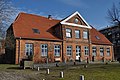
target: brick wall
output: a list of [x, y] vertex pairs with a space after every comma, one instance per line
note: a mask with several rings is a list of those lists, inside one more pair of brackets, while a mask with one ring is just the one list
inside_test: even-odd
[[[16, 40], [16, 62], [15, 60], [16, 64], [18, 64], [18, 60], [21, 61], [21, 60], [26, 58], [25, 51], [25, 44], [28, 43], [32, 43], [34, 48], [33, 51], [34, 51], [33, 54], [34, 54], [33, 57], [33, 61], [36, 63], [42, 62], [40, 63], [44, 62], [45, 64], [46, 60], [47, 57], [41, 57], [41, 50], [40, 45], [43, 44], [47, 44], [48, 46], [48, 54], [49, 62], [54, 62], [55, 58], [60, 58], [62, 62], [62, 42], [56, 42], [48, 41], [44, 41], [30, 40]], [[54, 54], [54, 44], [57, 44], [61, 46], [61, 48], [60, 57], [55, 57]], [[19, 48], [19, 44], [20, 42], [20, 46]], [[19, 53], [20, 55], [18, 55]], [[18, 57], [19, 56], [19, 60]], [[19, 51], [21, 52], [18, 52]]]

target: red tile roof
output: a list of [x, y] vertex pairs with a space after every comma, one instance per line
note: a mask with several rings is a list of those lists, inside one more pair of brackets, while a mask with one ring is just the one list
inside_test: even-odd
[[[20, 13], [13, 24], [13, 27], [14, 35], [17, 39], [19, 37], [24, 38], [39, 39], [49, 39], [56, 40], [60, 40], [60, 39], [56, 37], [49, 32], [48, 33], [48, 29], [49, 29], [60, 22], [60, 20], [51, 19], [53, 20], [51, 20], [45, 17], [34, 15], [32, 14]], [[32, 31], [33, 27], [34, 29], [38, 29], [40, 32], [40, 34], [33, 33], [33, 29]]]
[[[42, 39], [57, 40], [61, 40], [61, 39], [53, 35], [49, 32], [48, 31], [49, 29], [59, 23], [60, 23], [60, 20], [51, 19], [53, 20], [51, 20], [45, 17], [34, 15], [32, 14], [20, 13], [14, 22], [12, 26], [13, 26], [14, 36], [17, 38], [21, 38], [19, 37], [23, 38], [38, 39]], [[89, 31], [91, 31], [91, 42], [97, 44], [112, 44], [104, 35], [99, 32], [94, 28], [93, 28]], [[40, 34], [33, 33], [33, 29], [38, 29], [40, 32]], [[96, 37], [97, 36], [101, 39], [97, 39]]]
[[[94, 44], [108, 44], [112, 45], [112, 43], [101, 33], [94, 28], [92, 27], [91, 31], [90, 29], [91, 33], [91, 42]], [[97, 39], [97, 37], [98, 37], [98, 38]]]

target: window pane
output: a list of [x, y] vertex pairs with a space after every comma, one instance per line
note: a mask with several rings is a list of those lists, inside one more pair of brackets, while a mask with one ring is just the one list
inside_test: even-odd
[[41, 44], [41, 56], [47, 56], [47, 44]]
[[72, 37], [72, 33], [71, 29], [66, 29], [66, 37], [71, 38]]
[[67, 46], [67, 56], [71, 56], [72, 54], [72, 46]]
[[28, 44], [30, 43], [26, 44], [25, 45], [25, 52], [27, 56], [33, 55], [33, 44]]
[[96, 56], [96, 47], [92, 47], [92, 55], [95, 56]]
[[107, 48], [107, 56], [110, 56], [110, 48]]
[[88, 39], [88, 32], [86, 31], [83, 32], [83, 37], [84, 39]]
[[84, 53], [85, 55], [89, 55], [89, 50], [88, 46], [85, 46], [84, 49]]
[[104, 49], [102, 48], [100, 48], [100, 56], [103, 56], [104, 54]]
[[60, 56], [60, 45], [54, 45], [54, 56]]
[[80, 31], [79, 30], [75, 30], [75, 36], [76, 38], [80, 38]]

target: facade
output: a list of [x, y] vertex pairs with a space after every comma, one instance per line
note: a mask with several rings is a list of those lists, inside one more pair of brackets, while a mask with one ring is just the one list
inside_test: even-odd
[[101, 29], [100, 32], [106, 36], [110, 41], [112, 44], [113, 42], [114, 51], [114, 55], [116, 60], [119, 59], [120, 59], [120, 26], [114, 26], [112, 27], [108, 27], [104, 29]]
[[0, 37], [0, 63], [4, 63], [5, 59], [5, 40], [4, 39]]
[[1, 38], [0, 39], [0, 54], [5, 53], [5, 49], [4, 44], [5, 46], [5, 40]]
[[20, 63], [21, 60], [26, 59], [31, 59], [36, 63], [54, 62], [58, 61], [62, 62], [73, 61], [88, 61], [86, 60], [93, 61], [101, 61], [106, 60], [110, 61], [113, 60], [113, 50], [112, 43], [103, 35], [94, 28], [89, 25], [77, 11], [69, 16], [61, 20], [52, 19], [50, 15], [47, 19], [47, 17], [44, 17], [31, 14], [24, 13], [20, 13], [16, 19], [11, 25], [8, 29], [7, 32], [6, 39], [8, 43], [6, 43], [6, 55], [8, 55], [9, 56], [7, 58], [9, 63], [10, 61], [16, 64]]

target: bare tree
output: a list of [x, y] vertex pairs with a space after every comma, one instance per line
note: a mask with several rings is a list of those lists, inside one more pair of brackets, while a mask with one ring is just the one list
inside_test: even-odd
[[15, 16], [17, 9], [15, 7], [14, 8], [11, 1], [13, 0], [0, 0], [0, 37], [5, 37], [5, 30], [8, 28], [12, 21], [13, 17], [14, 14]]
[[[116, 25], [120, 25], [120, 6], [117, 7], [116, 6], [113, 2], [113, 5], [111, 9], [108, 9], [108, 18], [112, 24]], [[120, 5], [120, 3], [118, 4]]]

